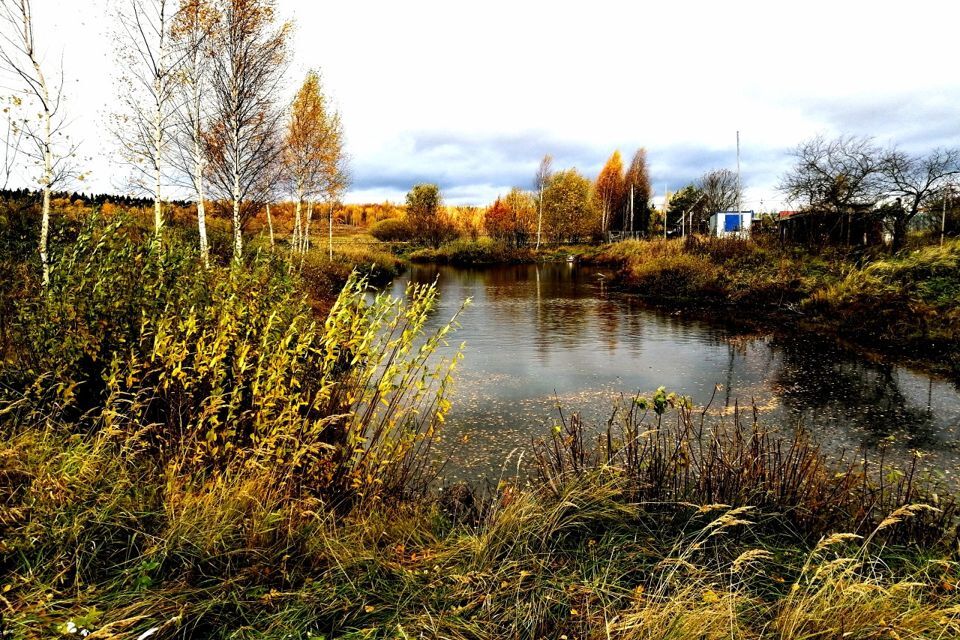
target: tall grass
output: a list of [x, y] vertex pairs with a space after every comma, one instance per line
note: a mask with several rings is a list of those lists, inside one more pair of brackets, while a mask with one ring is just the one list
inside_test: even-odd
[[919, 470], [916, 456], [905, 464], [892, 462], [884, 455], [827, 459], [817, 443], [801, 428], [784, 434], [761, 426], [756, 412], [735, 412], [730, 422], [706, 424], [707, 407], [695, 413], [688, 399], [660, 389], [650, 398], [637, 397], [614, 410], [604, 430], [591, 429], [575, 414], [561, 419], [548, 438], [538, 441], [535, 450], [537, 474], [545, 487], [561, 487], [570, 476], [592, 475], [603, 469], [622, 477], [634, 501], [652, 505], [664, 505], [667, 518], [677, 504], [717, 504], [754, 508], [764, 517], [768, 535], [783, 535], [809, 543], [836, 530], [864, 534], [880, 524], [891, 513], [921, 501], [937, 506], [898, 525], [883, 528], [891, 540], [924, 546], [955, 542], [956, 502], [933, 492]]
[[814, 292], [806, 302], [806, 309], [814, 313], [823, 313], [828, 310], [848, 318], [856, 318], [859, 329], [879, 340], [897, 341], [922, 340], [932, 344], [934, 350], [950, 353], [960, 332], [960, 309], [956, 303], [960, 292], [960, 240], [952, 240], [941, 246], [927, 247], [874, 261], [861, 268], [848, 270], [843, 277]]

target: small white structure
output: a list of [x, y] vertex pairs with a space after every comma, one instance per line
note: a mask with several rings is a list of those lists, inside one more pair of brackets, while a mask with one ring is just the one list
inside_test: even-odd
[[728, 211], [715, 213], [709, 217], [709, 231], [711, 236], [720, 237], [745, 237], [749, 235], [754, 215], [754, 211]]

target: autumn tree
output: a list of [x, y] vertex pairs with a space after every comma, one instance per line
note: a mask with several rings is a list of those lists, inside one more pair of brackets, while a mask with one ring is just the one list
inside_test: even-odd
[[535, 198], [531, 193], [514, 187], [503, 200], [511, 212], [513, 244], [518, 248], [526, 245], [535, 228], [537, 214]]
[[319, 73], [310, 70], [291, 105], [285, 138], [283, 158], [285, 176], [293, 192], [295, 209], [292, 248], [305, 253], [309, 246], [309, 227], [312, 217], [314, 203], [319, 197], [332, 203], [344, 186], [345, 169], [343, 165], [343, 132], [339, 113], [330, 110], [322, 90]]
[[611, 222], [615, 215], [622, 213], [622, 207], [624, 203], [624, 185], [623, 164], [619, 151], [615, 151], [601, 170], [596, 180], [594, 187], [595, 206], [600, 211], [600, 233], [605, 236], [611, 227]]
[[487, 208], [484, 218], [484, 227], [488, 236], [499, 240], [512, 239], [512, 231], [510, 221], [510, 211], [499, 195], [493, 204]]
[[206, 226], [205, 187], [205, 171], [208, 163], [205, 142], [208, 120], [205, 106], [210, 93], [210, 64], [214, 54], [212, 46], [215, 30], [221, 21], [217, 7], [212, 0], [183, 0], [172, 22], [171, 45], [181, 61], [176, 78], [175, 117], [173, 135], [174, 147], [173, 162], [195, 198], [200, 252], [205, 265], [209, 266], [209, 246]]
[[535, 176], [534, 187], [537, 194], [537, 218], [536, 241], [536, 249], [539, 250], [542, 236], [544, 204], [544, 193], [547, 185], [552, 175], [552, 157], [548, 154], [542, 158]]
[[35, 108], [38, 114], [36, 119], [24, 118], [20, 124], [28, 143], [24, 153], [30, 161], [42, 167], [38, 181], [42, 193], [41, 220], [38, 247], [41, 263], [43, 284], [48, 286], [50, 279], [50, 265], [48, 249], [50, 222], [51, 196], [53, 189], [71, 177], [70, 159], [76, 150], [65, 134], [65, 120], [63, 110], [63, 70], [48, 77], [35, 41], [32, 6], [30, 0], [0, 0], [0, 66], [13, 77], [19, 86], [19, 91], [31, 109]]
[[447, 208], [459, 236], [468, 237], [475, 241], [480, 237], [481, 233], [485, 230], [486, 214], [488, 208], [466, 205]]
[[901, 249], [905, 244], [909, 224], [920, 212], [940, 196], [941, 192], [951, 179], [960, 172], [960, 149], [936, 149], [925, 155], [913, 155], [894, 149], [885, 153], [880, 164], [881, 178], [885, 194], [891, 198], [895, 198], [896, 202], [885, 209], [888, 219], [892, 236], [892, 247], [894, 251]]
[[488, 235], [497, 239], [509, 242], [518, 248], [524, 246], [534, 231], [537, 215], [536, 201], [534, 195], [514, 187], [503, 200], [498, 197], [495, 203], [487, 210], [484, 223]]
[[636, 151], [624, 178], [624, 193], [625, 197], [624, 218], [622, 228], [632, 234], [639, 230], [647, 229], [649, 221], [649, 202], [652, 191], [648, 172], [646, 150], [642, 148]]
[[708, 216], [714, 213], [735, 210], [742, 198], [742, 188], [738, 179], [736, 172], [728, 169], [716, 169], [705, 172], [698, 181], [697, 187], [703, 195], [705, 208]]
[[543, 198], [544, 220], [554, 240], [575, 242], [587, 240], [599, 233], [600, 220], [591, 195], [591, 182], [575, 169], [568, 169], [553, 174], [546, 186]]
[[435, 184], [423, 183], [414, 186], [406, 196], [407, 219], [413, 231], [414, 237], [436, 248], [446, 240], [451, 238], [454, 233], [454, 229], [444, 210], [442, 196], [439, 186]]
[[230, 205], [233, 228], [233, 256], [238, 263], [242, 258], [244, 225], [268, 198], [283, 145], [279, 124], [283, 120], [276, 103], [286, 61], [290, 24], [277, 25], [274, 0], [223, 0], [223, 8], [213, 45], [216, 53], [211, 64], [212, 114], [209, 130], [205, 137], [210, 162], [209, 175], [214, 192]]

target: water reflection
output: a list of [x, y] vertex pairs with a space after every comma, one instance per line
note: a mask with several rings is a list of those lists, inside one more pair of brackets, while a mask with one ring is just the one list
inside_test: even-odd
[[801, 337], [744, 334], [734, 327], [688, 319], [682, 315], [658, 313], [642, 307], [636, 297], [609, 291], [605, 273], [565, 263], [472, 269], [416, 265], [392, 286], [399, 296], [410, 279], [419, 283], [439, 281], [441, 306], [431, 323], [442, 324], [468, 296], [475, 302], [463, 313], [455, 342], [467, 341], [467, 355], [459, 374], [446, 438], [452, 475], [468, 476], [494, 472], [509, 452], [522, 449], [555, 420], [557, 402], [602, 420], [619, 394], [648, 393], [660, 385], [690, 395], [701, 405], [709, 401], [717, 384], [723, 385], [712, 406], [717, 414], [728, 414], [735, 405], [758, 405], [766, 423], [789, 426], [801, 421], [836, 449], [855, 449], [896, 435], [901, 451], [913, 447], [939, 453], [943, 466], [953, 466], [955, 456], [948, 450], [960, 433], [960, 394], [955, 386], [890, 365], [868, 361], [827, 342]]

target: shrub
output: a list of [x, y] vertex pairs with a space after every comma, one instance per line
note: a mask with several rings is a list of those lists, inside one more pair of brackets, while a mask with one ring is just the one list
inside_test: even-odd
[[463, 238], [443, 244], [437, 249], [425, 248], [411, 253], [409, 257], [412, 262], [428, 262], [466, 266], [473, 265], [512, 263], [529, 261], [533, 259], [533, 255], [529, 249], [514, 249], [504, 242], [490, 238], [481, 238], [476, 241]]
[[410, 224], [406, 220], [397, 218], [390, 218], [376, 223], [370, 228], [369, 233], [376, 239], [383, 242], [410, 242], [413, 238], [413, 230]]

